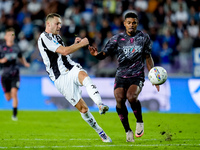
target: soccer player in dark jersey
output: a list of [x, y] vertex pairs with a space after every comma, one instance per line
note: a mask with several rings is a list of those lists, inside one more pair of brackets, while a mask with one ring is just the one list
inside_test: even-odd
[[10, 28], [6, 30], [5, 33], [4, 40], [5, 38], [5, 43], [1, 44], [0, 47], [0, 63], [4, 64], [3, 65], [3, 72], [1, 78], [2, 86], [6, 100], [9, 101], [12, 99], [13, 99], [13, 104], [12, 102], [13, 108], [13, 113], [12, 120], [17, 121], [17, 115], [18, 99], [18, 95], [17, 97], [19, 87], [20, 79], [19, 67], [17, 63], [17, 61], [18, 57], [20, 61], [25, 67], [29, 67], [30, 65], [22, 55], [22, 53], [20, 49], [14, 40], [15, 40], [15, 32], [14, 28]]
[[[155, 65], [151, 56], [151, 41], [148, 34], [144, 33], [141, 31], [137, 30], [138, 22], [138, 16], [132, 12], [128, 12], [125, 16], [124, 25], [126, 29], [125, 32], [114, 35], [106, 44], [102, 51], [98, 52], [97, 48], [90, 46], [88, 48], [91, 54], [97, 58], [97, 59], [101, 60], [110, 55], [117, 54], [118, 66], [115, 78], [114, 91], [114, 95], [116, 99], [117, 104], [116, 105], [116, 110], [124, 128], [126, 133], [126, 138], [127, 142], [134, 142], [134, 138], [133, 133], [129, 125], [127, 108], [125, 103], [128, 98], [129, 102], [137, 121], [136, 126], [135, 137], [141, 137], [144, 132], [144, 125], [142, 117], [141, 105], [139, 100], [137, 99], [142, 89], [145, 78], [144, 69], [145, 63], [145, 59], [146, 61], [147, 69], [149, 70]], [[159, 85], [155, 85], [158, 91], [159, 91]]]

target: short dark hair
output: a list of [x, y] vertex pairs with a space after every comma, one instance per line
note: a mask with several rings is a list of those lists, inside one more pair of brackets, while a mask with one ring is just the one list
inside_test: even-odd
[[15, 32], [15, 29], [12, 27], [8, 28], [5, 30], [5, 33], [12, 31]]
[[56, 17], [61, 18], [61, 16], [59, 14], [55, 13], [51, 13], [47, 15], [45, 21], [50, 20], [48, 19]]
[[126, 19], [127, 18], [134, 18], [138, 19], [138, 17], [136, 13], [132, 12], [127, 12], [129, 13], [126, 13], [124, 18]]

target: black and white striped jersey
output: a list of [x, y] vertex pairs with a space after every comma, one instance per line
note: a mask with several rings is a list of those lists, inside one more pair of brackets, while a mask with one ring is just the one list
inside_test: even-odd
[[54, 35], [50, 33], [44, 32], [42, 32], [38, 40], [38, 44], [39, 50], [41, 54], [44, 64], [45, 64], [47, 73], [48, 73], [51, 80], [54, 81], [62, 74], [66, 74], [67, 72], [73, 68], [73, 66], [78, 64], [71, 60], [71, 59], [69, 55], [67, 55], [65, 56], [58, 53], [56, 53], [56, 49], [60, 46], [65, 46], [63, 41], [60, 35]]

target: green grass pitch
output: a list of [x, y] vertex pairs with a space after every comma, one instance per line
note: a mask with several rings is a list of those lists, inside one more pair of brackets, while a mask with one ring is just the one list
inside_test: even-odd
[[[98, 112], [92, 112], [97, 122], [112, 139], [113, 143], [103, 143], [97, 134], [81, 117], [79, 111], [18, 111], [18, 121], [12, 121], [11, 118], [12, 112], [7, 110], [0, 110], [0, 149], [21, 149], [19, 150], [28, 149], [47, 149], [54, 150], [52, 149], [83, 150], [147, 150], [151, 149], [158, 150], [200, 150], [200, 114], [173, 114], [167, 113], [147, 112], [143, 113], [143, 117], [145, 130], [144, 135], [140, 138], [135, 138], [135, 143], [127, 143], [124, 130], [116, 112], [109, 112], [105, 115], [99, 115]], [[135, 130], [135, 123], [136, 121], [133, 113], [129, 113], [130, 126], [134, 132]]]

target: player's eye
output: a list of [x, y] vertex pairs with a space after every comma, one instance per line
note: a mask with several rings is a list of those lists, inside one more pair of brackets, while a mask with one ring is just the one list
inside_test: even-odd
[[133, 22], [131, 23], [133, 24], [137, 24], [137, 22], [135, 21]]

